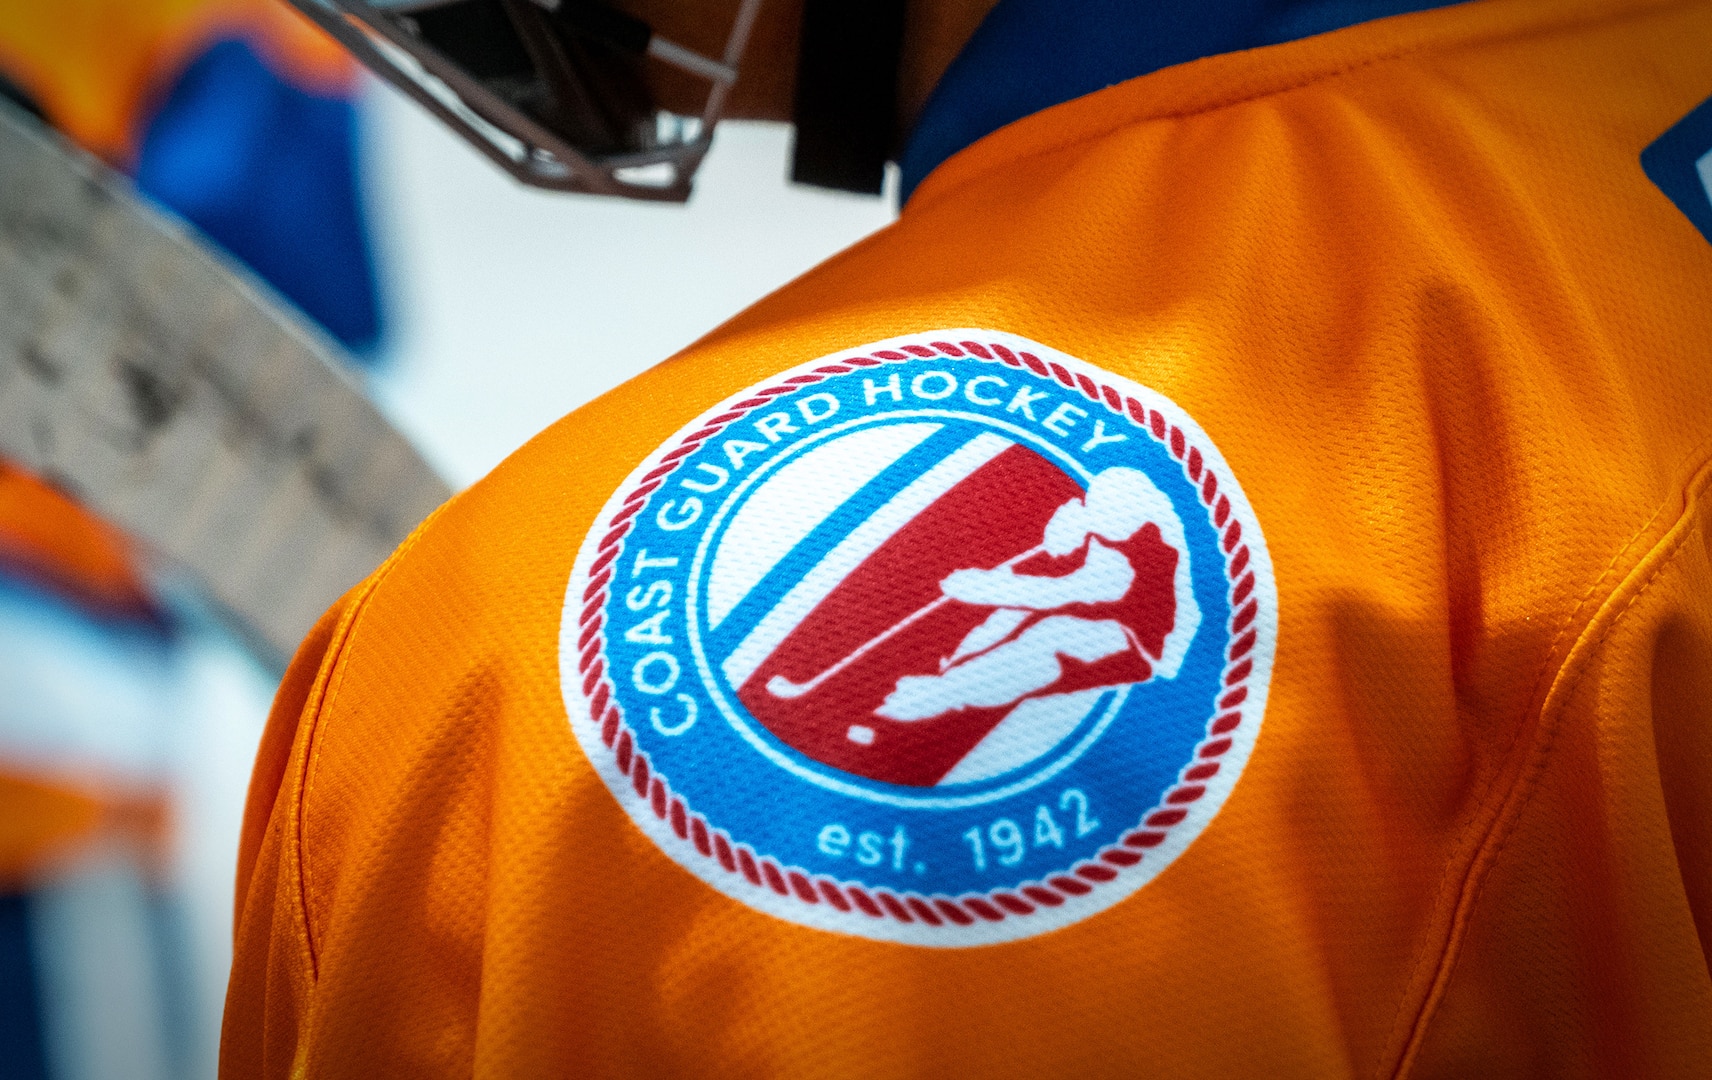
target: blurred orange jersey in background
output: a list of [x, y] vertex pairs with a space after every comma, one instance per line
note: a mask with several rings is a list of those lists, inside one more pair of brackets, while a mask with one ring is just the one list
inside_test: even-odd
[[360, 88], [357, 64], [330, 39], [281, 0], [71, 0], [52, 4], [12, 4], [0, 13], [0, 94], [20, 99], [62, 134], [133, 176], [141, 194], [190, 223], [215, 247], [236, 258], [359, 356], [370, 359], [381, 334], [381, 303], [360, 190], [358, 130], [354, 100]]
[[127, 164], [133, 160], [148, 116], [181, 68], [216, 39], [237, 36], [259, 43], [272, 62], [304, 84], [332, 94], [350, 88], [357, 68], [342, 49], [284, 4], [271, 0], [170, 0], [142, 3], [119, 0], [65, 0], [52, 4], [12, 4], [0, 17], [0, 69], [30, 95], [56, 127], [112, 163]]
[[123, 535], [35, 476], [14, 466], [0, 464], [0, 565], [10, 573], [54, 589], [95, 610], [115, 614], [148, 615], [154, 605], [139, 570], [135, 551]]
[[[303, 78], [332, 89], [349, 87], [356, 69], [344, 53], [283, 5], [266, 0], [185, 0], [150, 4], [80, 0], [46, 5], [12, 4], [0, 16], [0, 74], [18, 85], [58, 129], [114, 163], [133, 164], [145, 125], [181, 68], [220, 35], [241, 34], [268, 43], [275, 60]], [[125, 537], [61, 493], [23, 470], [0, 463], [0, 569], [58, 594], [97, 616], [154, 619], [159, 617]], [[0, 774], [7, 826], [0, 833], [0, 883], [11, 890], [23, 886], [42, 867], [90, 836], [104, 816], [134, 817], [133, 796], [89, 778], [68, 788], [66, 777], [48, 778], [0, 760], [0, 769], [13, 768], [13, 775]], [[144, 798], [154, 818], [166, 821], [159, 795]]]
[[[341, 48], [277, 0], [171, 0], [147, 3], [71, 0], [52, 4], [10, 4], [0, 14], [0, 90], [10, 84], [60, 132], [119, 167], [136, 170], [149, 133], [185, 75], [220, 42], [242, 41], [304, 93], [342, 102], [356, 87], [357, 66]], [[164, 625], [162, 612], [142, 579], [135, 552], [124, 537], [47, 482], [0, 462], [0, 572], [40, 587], [93, 617]], [[319, 317], [328, 313], [293, 286], [301, 276], [328, 280], [346, 307], [372, 299], [373, 283], [339, 276], [346, 264], [366, 261], [357, 224], [331, 243], [291, 251], [230, 229], [205, 207], [238, 204], [226, 216], [253, 221], [258, 215], [234, 195], [255, 194], [244, 167], [254, 161], [269, 175], [289, 174], [279, 157], [312, 158], [326, 151], [298, 130], [268, 133], [282, 143], [260, 155], [237, 138], [244, 120], [280, 122], [280, 115], [246, 117], [239, 108], [238, 127], [215, 135], [220, 148], [185, 167], [157, 168], [145, 178], [146, 193], [200, 225]], [[106, 821], [131, 833], [137, 821], [154, 822], [143, 830], [149, 845], [164, 841], [164, 794], [137, 790], [77, 768], [42, 770], [43, 760], [26, 767], [12, 752], [0, 752], [9, 810], [0, 851], [0, 881], [15, 889]], [[353, 181], [332, 168], [292, 189], [303, 205], [283, 207], [287, 214], [337, 210], [337, 185]], [[208, 92], [231, 97], [256, 88], [228, 78]], [[373, 336], [372, 315], [355, 319], [357, 337]], [[217, 185], [196, 186], [197, 170], [218, 175]], [[42, 715], [33, 723], [49, 730], [63, 719]], [[316, 229], [297, 225], [295, 233], [325, 236], [327, 223]]]
[[[1163, 70], [1036, 114], [977, 143], [929, 175], [893, 226], [772, 296], [689, 350], [564, 419], [444, 508], [311, 634], [281, 689], [253, 778], [240, 867], [237, 946], [222, 1048], [225, 1076], [1236, 1076], [1697, 1075], [1712, 1058], [1712, 556], [1712, 243], [1642, 170], [1641, 153], [1712, 94], [1712, 4], [1495, 0], [1414, 14]], [[778, 672], [737, 659], [761, 631], [699, 671], [675, 649], [712, 647], [719, 555], [665, 555], [669, 532], [740, 527], [714, 509], [795, 439], [895, 403], [916, 426], [861, 445], [902, 462], [956, 406], [1067, 462], [1147, 446], [1192, 478], [1217, 531], [1207, 547], [1151, 510], [1178, 562], [1225, 561], [1233, 590], [1178, 592], [1172, 619], [1229, 643], [1216, 708], [1153, 812], [1120, 821], [1055, 790], [1038, 818], [980, 824], [942, 849], [908, 848], [904, 832], [811, 822], [795, 864], [704, 807], [718, 798], [788, 823], [828, 785], [921, 800], [815, 764], [928, 720], [851, 723], [823, 746], [780, 725], [751, 735], [766, 754], [698, 763], [677, 736], [721, 737], [751, 716], [718, 696], [805, 694], [846, 660]], [[916, 890], [906, 849], [983, 874], [1043, 872], [997, 892]], [[849, 454], [767, 511], [783, 521], [866, 460]], [[1140, 770], [1099, 741], [1068, 769]], [[1083, 863], [1056, 862], [1087, 826], [1105, 845]], [[1071, 496], [1029, 502], [1029, 537]], [[1251, 625], [1273, 636], [1269, 684], [1262, 673]], [[752, 559], [785, 541], [755, 529]], [[1243, 615], [1271, 588], [1271, 615]]]
[[[61, 596], [78, 607], [101, 617], [152, 620], [161, 617], [139, 571], [134, 551], [121, 535], [54, 489], [24, 471], [0, 463], [0, 569]], [[26, 887], [41, 871], [105, 829], [122, 842], [143, 841], [145, 854], [156, 861], [164, 857], [167, 815], [162, 794], [127, 790], [89, 778], [43, 775], [40, 770], [9, 761], [0, 753], [0, 892]]]

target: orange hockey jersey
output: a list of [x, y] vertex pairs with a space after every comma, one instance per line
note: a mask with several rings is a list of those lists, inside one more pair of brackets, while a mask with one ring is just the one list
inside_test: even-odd
[[[1712, 3], [1493, 0], [1431, 11], [1163, 70], [1034, 115], [978, 142], [930, 175], [893, 226], [814, 271], [668, 362], [562, 420], [437, 514], [311, 634], [280, 692], [253, 780], [238, 881], [237, 949], [221, 1051], [225, 1076], [1220, 1077], [1696, 1076], [1712, 1054], [1712, 563], [1712, 245], [1640, 158], [1712, 94]], [[1158, 615], [1147, 671], [1106, 663], [1128, 646], [1115, 610], [1133, 602]]]

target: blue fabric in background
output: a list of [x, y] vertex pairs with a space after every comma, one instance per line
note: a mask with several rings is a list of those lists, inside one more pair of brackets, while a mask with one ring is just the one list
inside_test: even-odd
[[1645, 174], [1665, 193], [1708, 240], [1712, 242], [1712, 173], [1702, 175], [1699, 161], [1712, 156], [1712, 99], [1708, 99], [1662, 135], [1642, 152], [1640, 159]]
[[358, 190], [356, 108], [352, 100], [315, 94], [293, 86], [268, 68], [246, 42], [218, 42], [190, 64], [153, 117], [143, 137], [136, 178], [140, 190], [189, 221], [243, 262], [358, 355], [372, 355], [382, 333], [378, 287]]
[[0, 1080], [48, 1080], [43, 1036], [40, 1000], [29, 926], [27, 897], [16, 894], [0, 894]]
[[906, 200], [928, 173], [957, 152], [1005, 125], [1055, 105], [1160, 69], [1212, 55], [1281, 43], [1384, 17], [1443, 6], [1448, 0], [1228, 0], [1204, 3], [1150, 0], [1000, 0], [944, 75], [925, 106], [900, 157], [902, 197]]

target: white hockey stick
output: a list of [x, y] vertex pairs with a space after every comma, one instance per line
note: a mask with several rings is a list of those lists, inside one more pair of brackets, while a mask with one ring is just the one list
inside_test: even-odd
[[[774, 697], [793, 699], [808, 694], [879, 646], [953, 599], [948, 595], [942, 595], [895, 623], [804, 683], [796, 683], [780, 675], [774, 675], [765, 686]], [[1045, 551], [1044, 545], [1038, 545], [1013, 557], [994, 569], [1007, 569]]]

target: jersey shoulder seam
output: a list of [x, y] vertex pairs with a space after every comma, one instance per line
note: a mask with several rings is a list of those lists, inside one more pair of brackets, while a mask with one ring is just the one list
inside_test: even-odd
[[[1619, 550], [1579, 601], [1549, 649], [1531, 698], [1541, 703], [1530, 711], [1535, 721], [1521, 728], [1503, 755], [1515, 762], [1501, 766], [1497, 776], [1511, 775], [1507, 788], [1467, 831], [1478, 839], [1459, 879], [1455, 861], [1447, 867], [1435, 908], [1450, 900], [1451, 886], [1457, 886], [1443, 946], [1423, 949], [1411, 975], [1376, 1075], [1386, 1076], [1385, 1060], [1397, 1045], [1394, 1077], [1405, 1076], [1418, 1054], [1437, 1007], [1446, 992], [1484, 886], [1548, 766], [1559, 726], [1556, 722], [1609, 637], [1680, 552], [1693, 527], [1708, 511], [1705, 495], [1712, 484], [1712, 448], [1705, 442], [1685, 460], [1697, 463], [1676, 475], [1688, 475]], [[1607, 590], [1600, 588], [1672, 507], [1680, 508], [1669, 526]], [[1396, 1038], [1404, 1023], [1412, 991], [1430, 964], [1431, 973], [1414, 1020], [1400, 1046]], [[1554, 667], [1552, 660], [1575, 627], [1580, 630]], [[1526, 731], [1532, 738], [1516, 753]]]
[[431, 513], [364, 583], [322, 665], [327, 673], [318, 698], [312, 697], [305, 710], [310, 713], [303, 736], [307, 744], [300, 770], [294, 809], [296, 820], [293, 857], [297, 874], [298, 891], [297, 902], [303, 921], [311, 984], [318, 978], [318, 954], [314, 914], [311, 903], [312, 874], [308, 850], [309, 828], [309, 807], [318, 773], [317, 769], [324, 741], [322, 737], [355, 656], [361, 620], [386, 577], [412, 549], [442, 513], [458, 500], [456, 495]]

